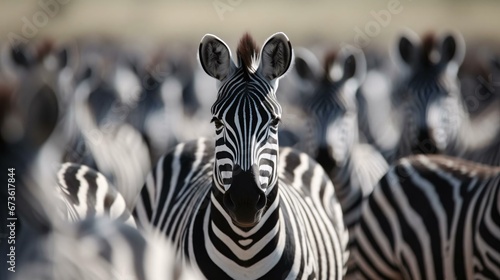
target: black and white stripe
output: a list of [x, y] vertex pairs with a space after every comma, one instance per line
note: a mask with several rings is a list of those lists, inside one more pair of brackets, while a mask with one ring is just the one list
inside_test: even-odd
[[386, 125], [397, 130], [396, 140], [390, 142], [394, 143], [394, 148], [384, 152], [390, 163], [402, 157], [417, 153], [432, 154], [443, 152], [448, 149], [452, 149], [456, 145], [462, 123], [465, 117], [460, 91], [460, 85], [457, 75], [458, 68], [462, 62], [465, 49], [462, 37], [458, 34], [451, 33], [438, 37], [428, 33], [422, 40], [415, 34], [408, 32], [399, 38], [394, 56], [396, 61], [400, 63], [399, 72], [399, 82], [395, 87], [392, 97], [392, 105], [394, 112], [388, 117]]
[[66, 218], [70, 221], [79, 221], [92, 216], [101, 215], [105, 215], [113, 219], [117, 219], [135, 227], [135, 221], [128, 210], [125, 201], [121, 195], [111, 183], [100, 173], [87, 166], [71, 163], [64, 163], [58, 172], [57, 176], [58, 190], [59, 196], [66, 206]]
[[[0, 116], [0, 165], [3, 171], [0, 177], [3, 182], [8, 182], [15, 186], [12, 191], [5, 187], [0, 190], [0, 204], [5, 206], [0, 209], [0, 217], [5, 221], [9, 216], [11, 223], [15, 224], [15, 243], [0, 241], [0, 251], [4, 252], [15, 251], [15, 272], [7, 271], [7, 253], [0, 255], [0, 279], [103, 279], [201, 279], [199, 273], [189, 268], [179, 265], [175, 258], [174, 250], [164, 237], [147, 232], [141, 232], [124, 222], [133, 221], [132, 216], [122, 214], [128, 212], [123, 199], [102, 175], [86, 167], [73, 164], [64, 164], [56, 176], [57, 167], [52, 165], [60, 160], [64, 131], [58, 130], [58, 103], [54, 91], [38, 91], [38, 80], [34, 76], [18, 91], [0, 86], [0, 102], [2, 109]], [[6, 201], [15, 202], [15, 210], [8, 210]], [[111, 220], [100, 215], [107, 215], [118, 218]], [[13, 170], [11, 176], [8, 175], [9, 169]], [[4, 238], [4, 227], [0, 232]]]
[[[125, 200], [128, 208], [132, 209], [150, 166], [149, 150], [141, 134], [131, 125], [125, 122], [132, 106], [121, 100], [116, 89], [101, 77], [95, 68], [89, 66], [90, 76], [81, 81], [76, 88], [71, 106], [70, 117], [77, 129], [77, 133], [69, 144], [63, 160], [87, 165], [104, 174], [108, 180], [114, 184]], [[142, 90], [137, 87], [137, 91]]]
[[350, 244], [354, 236], [354, 229], [358, 221], [362, 202], [372, 191], [373, 187], [388, 169], [388, 164], [379, 152], [372, 146], [361, 142], [358, 138], [358, 108], [356, 100], [356, 93], [359, 86], [363, 81], [366, 68], [365, 61], [363, 54], [351, 47], [346, 46], [342, 50], [331, 52], [326, 55], [324, 69], [318, 68], [319, 63], [311, 52], [303, 50], [296, 59], [297, 72], [304, 81], [314, 84], [314, 91], [308, 94], [309, 98], [303, 107], [310, 119], [309, 125], [313, 135], [301, 140], [307, 142], [308, 149], [325, 170], [332, 180], [340, 203], [342, 207], [345, 224], [349, 231]]
[[500, 169], [445, 156], [430, 156], [421, 155], [401, 159], [382, 179], [364, 205], [360, 223], [356, 233], [358, 278], [377, 279], [493, 279], [500, 275], [500, 266], [498, 261], [500, 238], [499, 202], [500, 198]]
[[333, 186], [322, 168], [306, 155], [287, 148], [282, 150], [278, 148], [277, 128], [282, 111], [276, 100], [275, 93], [279, 78], [288, 69], [292, 55], [291, 45], [284, 33], [277, 33], [268, 39], [260, 54], [260, 63], [257, 68], [256, 46], [248, 35], [244, 36], [238, 49], [238, 67], [233, 63], [227, 46], [214, 35], [205, 35], [200, 46], [200, 61], [205, 71], [220, 81], [218, 97], [212, 108], [216, 132], [215, 143], [204, 139], [179, 144], [173, 151], [162, 157], [153, 171], [147, 178], [135, 211], [136, 220], [147, 229], [151, 226], [170, 237], [182, 258], [200, 269], [206, 277], [216, 279], [280, 279], [284, 278], [295, 279], [340, 279], [345, 273], [347, 234], [343, 223], [341, 209], [336, 199]]

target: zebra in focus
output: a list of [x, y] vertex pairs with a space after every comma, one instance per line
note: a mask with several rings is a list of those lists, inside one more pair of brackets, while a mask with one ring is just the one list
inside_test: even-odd
[[363, 206], [360, 223], [355, 236], [356, 276], [360, 279], [496, 279], [500, 274], [500, 266], [498, 259], [500, 252], [500, 168], [489, 166], [441, 155], [418, 155], [399, 160], [381, 180]]
[[201, 139], [177, 145], [173, 151], [162, 157], [147, 179], [134, 213], [139, 224], [147, 228], [153, 227], [170, 238], [182, 259], [199, 268], [207, 278], [218, 279], [285, 279], [313, 278], [324, 279], [340, 279], [344, 274], [348, 253], [346, 249], [348, 234], [344, 227], [340, 205], [337, 201], [332, 183], [322, 168], [305, 154], [296, 152], [289, 148], [279, 149], [277, 133], [281, 115], [281, 107], [277, 102], [275, 94], [279, 79], [289, 69], [293, 54], [291, 45], [285, 34], [277, 33], [268, 38], [260, 52], [248, 33], [242, 37], [237, 50], [237, 65], [233, 62], [230, 51], [226, 44], [218, 38], [209, 34], [205, 35], [200, 43], [198, 56], [202, 67], [206, 73], [217, 80], [218, 96], [212, 107], [213, 122], [215, 126], [215, 141]]
[[363, 82], [366, 70], [366, 65], [363, 53], [351, 47], [346, 46], [339, 51], [330, 51], [325, 57], [323, 69], [313, 54], [304, 49], [297, 53], [295, 67], [300, 77], [310, 83], [315, 85], [314, 91], [308, 94], [309, 98], [304, 104], [303, 109], [310, 118], [309, 123], [312, 136], [304, 137], [303, 141], [307, 142], [308, 151], [325, 170], [332, 180], [337, 196], [342, 207], [345, 225], [349, 231], [350, 243], [348, 247], [350, 249], [355, 227], [360, 216], [361, 202], [372, 192], [373, 187], [389, 168], [388, 164], [383, 157], [373, 146], [361, 142], [358, 136], [358, 111], [356, 95], [359, 87]]

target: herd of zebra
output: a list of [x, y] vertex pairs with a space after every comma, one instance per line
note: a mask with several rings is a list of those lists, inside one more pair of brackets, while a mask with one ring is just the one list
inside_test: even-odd
[[[2, 44], [0, 56], [0, 158], [2, 184], [14, 183], [0, 190], [2, 222], [13, 218], [10, 206], [15, 205], [16, 232], [0, 231], [1, 279], [438, 279], [498, 279], [500, 275], [500, 53], [492, 49], [476, 47], [466, 52], [466, 42], [458, 32], [419, 35], [407, 30], [395, 39], [389, 56], [347, 45], [332, 51], [293, 47], [285, 33], [271, 35], [260, 49], [248, 33], [241, 38], [234, 57], [227, 44], [215, 35], [205, 34], [197, 50], [198, 68], [194, 54], [140, 51], [103, 40], [86, 40], [71, 44], [46, 40], [25, 44]], [[6, 242], [14, 233], [15, 243]]]

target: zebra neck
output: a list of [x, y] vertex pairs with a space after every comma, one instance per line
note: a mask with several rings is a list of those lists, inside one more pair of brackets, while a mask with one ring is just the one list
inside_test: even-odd
[[280, 259], [284, 252], [286, 243], [285, 222], [280, 206], [280, 200], [278, 195], [268, 199], [268, 204], [260, 222], [254, 227], [247, 229], [243, 229], [234, 225], [230, 217], [223, 208], [220, 202], [212, 192], [211, 197], [211, 205], [204, 217], [204, 240], [205, 248], [209, 256], [214, 263], [232, 278], [241, 278], [243, 274], [248, 278], [260, 278], [273, 268]]
[[340, 162], [335, 161], [330, 154], [327, 149], [320, 149], [316, 158], [316, 160], [323, 168], [330, 177], [334, 183], [336, 187], [341, 186], [346, 186], [349, 184], [350, 176], [353, 167], [352, 166], [351, 152], [348, 152], [344, 161]]
[[353, 168], [352, 157], [352, 152], [349, 152], [349, 153], [344, 161], [340, 164], [334, 166], [328, 173], [333, 182], [336, 189], [338, 192], [340, 189], [347, 188], [350, 184], [351, 176]]

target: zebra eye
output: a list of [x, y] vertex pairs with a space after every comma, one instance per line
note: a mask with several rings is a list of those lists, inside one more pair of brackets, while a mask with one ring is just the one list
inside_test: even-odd
[[211, 122], [215, 124], [215, 128], [218, 129], [222, 128], [224, 126], [223, 122], [215, 117], [213, 118], [212, 118]]
[[276, 127], [280, 124], [281, 120], [279, 117], [274, 118], [273, 120], [271, 120], [270, 124], [271, 126]]

